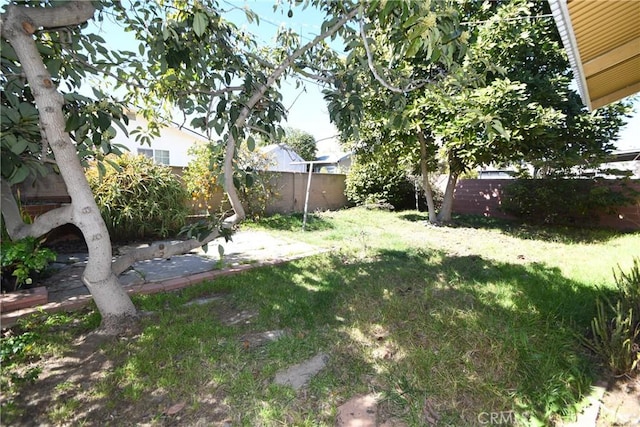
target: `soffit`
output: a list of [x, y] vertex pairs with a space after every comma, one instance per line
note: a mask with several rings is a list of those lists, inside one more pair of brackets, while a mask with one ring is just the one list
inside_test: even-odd
[[552, 11], [576, 76], [582, 97], [589, 109], [595, 109], [640, 91], [640, 0], [551, 0]]

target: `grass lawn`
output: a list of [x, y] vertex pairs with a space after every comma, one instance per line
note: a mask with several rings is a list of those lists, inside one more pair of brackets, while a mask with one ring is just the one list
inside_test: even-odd
[[[382, 394], [381, 414], [415, 426], [427, 425], [427, 420], [439, 418], [439, 425], [476, 425], [482, 413], [515, 411], [519, 424], [549, 424], [574, 412], [582, 395], [605, 373], [580, 343], [595, 312], [595, 298], [613, 287], [613, 268], [629, 268], [640, 247], [640, 234], [622, 234], [599, 230], [544, 229], [479, 218], [458, 218], [453, 227], [427, 226], [423, 212], [393, 213], [352, 209], [314, 215], [303, 234], [300, 230], [300, 217], [276, 217], [246, 225], [333, 249], [327, 253], [273, 267], [263, 267], [191, 287], [179, 292], [133, 298], [138, 308], [148, 313], [136, 335], [110, 340], [72, 360], [78, 368], [48, 375], [57, 385], [47, 389], [24, 378], [50, 360], [64, 361], [79, 337], [100, 323], [94, 310], [70, 315], [38, 316], [22, 323], [11, 339], [3, 338], [2, 417], [8, 423], [29, 419], [56, 424], [119, 425], [237, 425], [242, 426], [335, 425], [337, 407], [355, 395], [373, 392]], [[330, 356], [327, 366], [300, 392], [271, 383], [276, 371], [322, 352]], [[281, 339], [258, 346], [248, 343], [255, 332], [284, 331]], [[7, 354], [8, 348], [15, 348], [21, 332], [29, 332], [18, 355]], [[201, 297], [218, 297], [207, 304], [184, 304]], [[247, 321], [232, 323], [228, 319], [245, 313]]]

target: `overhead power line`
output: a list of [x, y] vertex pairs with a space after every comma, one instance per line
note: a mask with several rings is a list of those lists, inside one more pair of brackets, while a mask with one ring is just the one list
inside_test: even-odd
[[[542, 15], [528, 16], [516, 17], [512, 18], [500, 19], [501, 22], [508, 22], [524, 20], [553, 18], [553, 14], [544, 14]], [[491, 21], [491, 19], [487, 20], [481, 21], [469, 21], [461, 22], [460, 25], [467, 25], [471, 26], [480, 25]]]

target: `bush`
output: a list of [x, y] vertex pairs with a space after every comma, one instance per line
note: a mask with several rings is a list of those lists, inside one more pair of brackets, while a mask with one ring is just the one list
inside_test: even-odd
[[415, 209], [415, 187], [404, 171], [397, 168], [386, 167], [376, 162], [364, 163], [355, 162], [352, 166], [346, 179], [346, 186], [345, 193], [349, 201], [357, 205], [388, 203], [398, 210], [407, 209]]
[[633, 267], [629, 273], [625, 273], [620, 270], [620, 274], [615, 276], [617, 291], [615, 301], [607, 298], [597, 300], [597, 315], [592, 321], [591, 326], [592, 338], [586, 342], [587, 346], [593, 350], [607, 365], [614, 375], [628, 374], [637, 369], [640, 361], [640, 349], [638, 341], [640, 334], [640, 258], [635, 258]]
[[188, 194], [178, 178], [173, 173], [170, 167], [156, 164], [148, 157], [125, 154], [111, 159], [108, 167], [103, 167], [103, 172], [95, 163], [87, 172], [87, 177], [101, 212], [112, 238], [118, 240], [129, 240], [133, 238], [164, 238], [178, 233], [185, 222], [188, 211], [187, 204]]
[[56, 253], [49, 249], [41, 247], [42, 241], [32, 237], [29, 237], [14, 241], [3, 239], [0, 248], [0, 253], [2, 277], [2, 290], [11, 291], [20, 288], [24, 285], [31, 285], [37, 274], [42, 272], [47, 267], [49, 263], [55, 261], [56, 257]]
[[[224, 210], [230, 207], [223, 196], [222, 200], [215, 196], [224, 194], [222, 179], [222, 166], [224, 146], [212, 144], [200, 144], [191, 149], [189, 153], [194, 157], [189, 163], [184, 173], [183, 178], [196, 212], [210, 216], [217, 212], [224, 216]], [[276, 173], [266, 171], [270, 159], [262, 153], [243, 148], [239, 150], [237, 163], [242, 165], [244, 169], [236, 167], [234, 173], [234, 183], [238, 191], [238, 195], [248, 217], [256, 219], [264, 215], [269, 200], [278, 196], [275, 181]]]
[[614, 207], [623, 206], [633, 203], [635, 195], [629, 190], [622, 189], [616, 190], [602, 182], [596, 180], [582, 179], [523, 179], [515, 180], [503, 188], [501, 210], [532, 223], [539, 223], [559, 225], [593, 225], [597, 223], [599, 213], [612, 213]]

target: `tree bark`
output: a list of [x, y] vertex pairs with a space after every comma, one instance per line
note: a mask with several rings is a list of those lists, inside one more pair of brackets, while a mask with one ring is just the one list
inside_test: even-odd
[[[202, 240], [192, 239], [173, 243], [161, 242], [154, 242], [147, 247], [135, 249], [128, 253], [119, 255], [112, 264], [112, 270], [115, 275], [119, 275], [125, 271], [136, 262], [146, 260], [157, 258], [169, 258], [173, 256], [187, 253], [216, 239], [220, 234], [218, 230], [215, 230]], [[232, 226], [229, 222], [226, 226]]]
[[37, 216], [31, 224], [25, 223], [23, 219], [17, 202], [12, 192], [10, 184], [5, 180], [0, 177], [1, 185], [1, 192], [2, 202], [1, 209], [7, 231], [11, 239], [15, 240], [30, 236], [38, 237], [47, 233], [57, 227], [71, 222], [72, 214], [71, 206], [67, 205], [47, 212], [41, 215]]
[[42, 60], [32, 35], [40, 27], [79, 25], [92, 17], [94, 12], [92, 4], [88, 2], [72, 2], [63, 6], [41, 9], [9, 6], [2, 19], [2, 34], [13, 47], [22, 66], [36, 103], [39, 112], [41, 129], [49, 142], [62, 176], [72, 200], [71, 205], [64, 210], [68, 220], [81, 230], [89, 249], [89, 260], [81, 278], [91, 293], [102, 316], [102, 327], [107, 332], [114, 333], [136, 316], [136, 310], [130, 299], [111, 270], [112, 249], [108, 232], [87, 181], [74, 144], [65, 129], [65, 119], [62, 111], [63, 97], [57, 90]]
[[448, 179], [444, 197], [443, 203], [437, 218], [439, 222], [450, 222], [452, 215], [452, 209], [454, 194], [455, 187], [457, 183], [458, 175], [457, 173], [450, 172]]
[[418, 130], [418, 137], [420, 144], [420, 162], [422, 178], [422, 183], [428, 208], [429, 223], [436, 223], [437, 219], [435, 209], [435, 205], [433, 197], [433, 193], [429, 179], [429, 174], [427, 164], [427, 152], [426, 139], [422, 130]]

